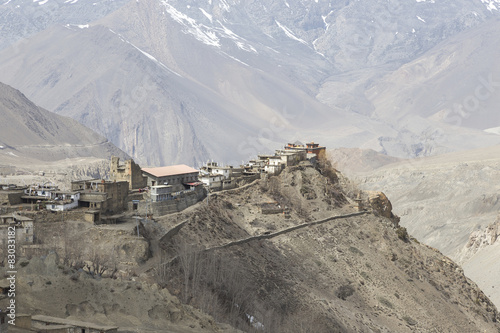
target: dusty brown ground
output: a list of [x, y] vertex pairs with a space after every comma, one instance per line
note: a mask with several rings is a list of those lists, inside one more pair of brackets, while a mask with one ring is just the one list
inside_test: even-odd
[[[84, 247], [86, 254], [93, 248], [102, 255], [114, 252], [131, 261], [120, 260], [120, 274], [115, 278], [92, 278], [89, 274], [69, 268], [52, 254], [45, 258], [32, 258], [26, 266], [19, 269], [19, 311], [90, 320], [109, 325], [117, 325], [130, 332], [197, 332], [216, 331], [235, 332], [233, 328], [215, 322], [226, 322], [245, 331], [287, 332], [495, 332], [499, 330], [497, 310], [475, 284], [464, 276], [460, 267], [434, 249], [422, 245], [406, 236], [403, 229], [397, 227], [397, 219], [382, 217], [380, 204], [374, 212], [364, 198], [370, 214], [335, 220], [289, 232], [273, 238], [257, 240], [219, 250], [209, 251], [203, 250], [253, 236], [276, 232], [307, 222], [356, 212], [349, 190], [349, 181], [330, 173], [328, 180], [314, 168], [303, 165], [285, 170], [281, 176], [259, 181], [240, 189], [212, 194], [210, 198], [182, 212], [145, 222], [141, 230], [144, 239], [137, 239], [133, 222], [112, 226], [86, 226], [77, 221], [68, 222], [74, 235], [86, 236], [92, 246]], [[290, 220], [282, 215], [262, 215], [259, 204], [274, 200], [290, 208]], [[180, 223], [184, 223], [178, 231], [164, 235]], [[62, 230], [55, 238], [68, 237]], [[210, 315], [204, 314], [194, 307], [200, 307]], [[152, 257], [148, 258], [146, 249], [150, 250]]]
[[[290, 232], [269, 240], [260, 240], [216, 251], [218, 256], [225, 258], [243, 271], [253, 305], [249, 305], [247, 311], [258, 319], [269, 332], [329, 332], [336, 331], [359, 332], [478, 332], [498, 330], [496, 309], [475, 284], [464, 276], [460, 267], [434, 249], [419, 244], [417, 240], [404, 240], [395, 220], [382, 217], [376, 213], [339, 220]], [[274, 179], [266, 184], [262, 181], [245, 189], [217, 194], [210, 198], [210, 204], [200, 204], [198, 209], [183, 215], [189, 222], [169, 242], [182, 241], [207, 248], [254, 235], [278, 231], [308, 221], [355, 212], [351, 199], [341, 195], [347, 180], [339, 179], [343, 186], [329, 184], [314, 168], [305, 167], [286, 170], [273, 186]], [[285, 220], [282, 215], [264, 215], [260, 213], [259, 204], [277, 199], [287, 203], [287, 197], [294, 198], [290, 220]], [[172, 216], [161, 220], [160, 224], [175, 224], [181, 219]], [[171, 289], [183, 299], [182, 287]], [[170, 256], [180, 251], [171, 249]], [[192, 304], [198, 302], [195, 298], [188, 301]], [[174, 277], [170, 282], [176, 285]]]

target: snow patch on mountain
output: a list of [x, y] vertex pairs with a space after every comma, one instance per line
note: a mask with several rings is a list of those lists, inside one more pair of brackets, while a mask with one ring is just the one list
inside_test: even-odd
[[230, 11], [230, 5], [224, 0], [219, 0], [220, 2], [219, 7], [224, 10], [228, 12]]
[[198, 24], [194, 19], [179, 11], [171, 5], [164, 1], [163, 2], [164, 7], [165, 6], [166, 10], [174, 20], [185, 27], [187, 29], [183, 32], [193, 35], [197, 39], [205, 44], [213, 46], [220, 48], [221, 46], [219, 38], [216, 36], [215, 32], [206, 26], [202, 24]]
[[199, 8], [202, 13], [209, 19], [211, 23], [213, 22], [213, 18], [211, 14], [207, 13], [203, 8]]
[[329, 28], [330, 24], [331, 23], [329, 23], [325, 20], [327, 19], [329, 15], [333, 13], [333, 11], [331, 11], [325, 16], [321, 16], [325, 26], [325, 32], [327, 32]]
[[111, 32], [116, 35], [124, 42], [130, 45], [140, 52], [148, 58], [156, 63], [161, 67], [170, 72], [180, 77], [184, 77], [183, 76], [169, 68], [160, 61], [150, 54], [144, 51], [123, 37], [121, 34], [117, 33], [111, 29], [107, 29]]
[[80, 25], [82, 24], [66, 24], [65, 26], [66, 28], [77, 27], [81, 29], [86, 29], [90, 27], [90, 25], [88, 24]]
[[237, 46], [239, 48], [245, 51], [249, 52], [258, 53], [256, 49], [251, 45], [243, 38], [239, 36], [225, 26], [218, 20], [217, 23], [221, 26], [222, 30], [218, 29], [220, 28], [215, 28], [215, 32], [216, 30], [221, 36], [222, 37], [226, 37], [233, 40]]
[[[200, 41], [207, 45], [214, 46], [220, 49], [221, 47], [221, 38], [224, 38], [232, 40], [238, 48], [247, 52], [258, 53], [256, 49], [245, 39], [239, 36], [227, 27], [219, 20], [215, 21], [220, 27], [210, 27], [204, 24], [198, 22], [194, 19], [176, 9], [165, 0], [161, 1], [165, 7], [168, 14], [178, 23], [185, 27], [183, 33], [190, 34]], [[214, 23], [213, 16], [203, 9], [199, 8], [203, 15], [209, 19], [210, 23]], [[227, 3], [224, 1], [220, 3], [223, 8], [226, 8]]]
[[279, 22], [275, 20], [275, 22], [278, 26], [279, 27], [283, 30], [288, 37], [294, 40], [299, 41], [299, 42], [305, 44], [303, 45], [307, 45], [307, 42], [302, 39], [299, 38], [294, 35], [291, 30], [287, 28], [287, 27], [283, 25]]
[[230, 55], [225, 52], [221, 51], [222, 54], [230, 58], [231, 59], [232, 59], [248, 67], [250, 67], [250, 65], [233, 56]]
[[500, 0], [481, 0], [482, 3], [485, 4], [487, 9], [491, 11], [496, 10], [498, 11], [498, 7], [500, 6]]

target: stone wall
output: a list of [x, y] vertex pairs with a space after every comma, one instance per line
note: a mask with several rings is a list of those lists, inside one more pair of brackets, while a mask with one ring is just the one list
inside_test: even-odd
[[77, 209], [75, 210], [60, 212], [55, 212], [43, 210], [44, 211], [23, 212], [22, 215], [29, 217], [33, 219], [35, 223], [52, 222], [75, 221], [84, 221], [84, 216], [86, 209]]
[[205, 196], [205, 191], [203, 187], [199, 186], [198, 185], [197, 190], [183, 192], [182, 194], [171, 200], [167, 200], [159, 202], [155, 202], [141, 201], [138, 206], [137, 212], [141, 215], [145, 215], [151, 212], [155, 216], [160, 216], [169, 214], [179, 212], [193, 205], [202, 200]]
[[6, 191], [0, 190], [0, 204], [6, 203], [10, 205], [14, 205], [21, 204], [22, 202], [21, 196], [24, 194], [23, 191]]

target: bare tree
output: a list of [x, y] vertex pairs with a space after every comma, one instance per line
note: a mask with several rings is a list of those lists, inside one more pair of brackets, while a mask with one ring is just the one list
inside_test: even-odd
[[210, 314], [217, 320], [226, 322], [236, 326], [248, 325], [246, 315], [253, 303], [253, 295], [256, 293], [251, 291], [251, 284], [245, 274], [246, 269], [235, 259], [234, 260], [215, 251], [205, 251], [202, 247], [188, 243], [179, 239], [173, 246], [176, 259], [171, 261], [167, 264], [159, 265], [158, 276], [162, 280], [162, 284], [180, 291], [180, 298], [183, 302], [193, 305]]
[[84, 268], [92, 277], [102, 276], [102, 275], [109, 267], [109, 263], [108, 258], [105, 258], [94, 249], [93, 250], [89, 261], [85, 261]]

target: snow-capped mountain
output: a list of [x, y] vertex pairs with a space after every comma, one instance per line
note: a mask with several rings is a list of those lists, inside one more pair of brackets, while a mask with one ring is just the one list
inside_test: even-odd
[[[194, 1], [156, 0], [110, 1], [14, 0], [0, 4], [0, 80], [21, 90], [31, 99], [45, 108], [74, 118], [96, 130], [143, 163], [154, 165], [178, 162], [197, 164], [209, 158], [235, 162], [273, 147], [288, 139], [317, 140], [330, 146], [364, 147], [403, 157], [423, 155], [499, 142], [497, 135], [482, 133], [482, 126], [469, 126], [465, 120], [460, 124], [474, 129], [463, 130], [452, 127], [440, 108], [433, 109], [437, 115], [426, 113], [417, 107], [409, 111], [389, 102], [399, 90], [390, 87], [401, 83], [407, 67], [414, 69], [430, 54], [448, 54], [447, 41], [454, 37], [458, 42], [471, 31], [478, 31], [494, 24], [500, 5], [497, 1], [364, 1], [280, 0], [273, 1], [221, 0]], [[412, 99], [416, 83], [406, 79], [404, 92]], [[449, 57], [450, 63], [461, 61], [447, 70], [457, 72], [466, 57]], [[473, 91], [478, 81], [474, 77], [461, 91]], [[462, 102], [463, 96], [445, 97], [446, 103]], [[427, 75], [435, 78], [435, 65], [430, 61]], [[394, 121], [394, 113], [407, 115], [402, 122]], [[422, 137], [430, 138], [422, 146]], [[471, 53], [484, 51], [476, 47]], [[472, 68], [469, 75], [478, 75]], [[467, 140], [461, 139], [466, 131]]]

